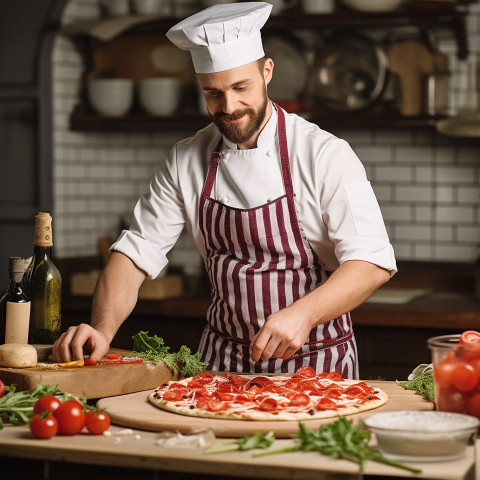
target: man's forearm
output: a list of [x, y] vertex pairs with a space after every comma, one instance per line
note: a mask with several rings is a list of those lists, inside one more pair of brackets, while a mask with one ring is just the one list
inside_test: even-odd
[[97, 284], [93, 298], [91, 326], [103, 334], [109, 342], [111, 342], [122, 323], [128, 316], [135, 306], [138, 298], [138, 290], [145, 278], [145, 273], [137, 267], [129, 258], [118, 252], [113, 252], [106, 267], [103, 271]]
[[347, 261], [338, 268], [325, 283], [292, 305], [303, 318], [308, 318], [312, 328], [340, 316], [345, 313], [350, 311], [357, 307], [367, 300], [376, 290], [390, 279], [390, 272], [373, 264], [363, 261]]

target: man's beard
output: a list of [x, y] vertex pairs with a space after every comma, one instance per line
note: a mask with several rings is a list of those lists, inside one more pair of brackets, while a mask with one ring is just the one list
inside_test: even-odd
[[[257, 111], [251, 107], [237, 110], [231, 114], [227, 114], [220, 112], [210, 115], [213, 121], [223, 136], [235, 144], [243, 144], [249, 140], [259, 129], [265, 118], [267, 109], [268, 101], [266, 86], [263, 91], [263, 101]], [[248, 122], [244, 128], [240, 124], [230, 123], [229, 121], [240, 118], [246, 114], [249, 118]]]

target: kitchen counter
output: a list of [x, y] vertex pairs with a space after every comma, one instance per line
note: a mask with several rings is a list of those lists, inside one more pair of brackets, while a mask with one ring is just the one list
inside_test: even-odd
[[[252, 458], [250, 452], [236, 452], [205, 456], [202, 449], [170, 448], [161, 447], [156, 444], [158, 433], [133, 430], [136, 435], [120, 436], [92, 436], [85, 434], [68, 437], [57, 436], [47, 440], [34, 439], [27, 427], [6, 426], [0, 433], [0, 456], [15, 457], [55, 462], [69, 462], [91, 465], [98, 465], [167, 472], [186, 472], [192, 480], [196, 478], [194, 474], [215, 475], [238, 478], [293, 479], [331, 480], [335, 478], [345, 480], [358, 480], [375, 477], [402, 478], [419, 478], [441, 480], [473, 480], [474, 457], [475, 453], [473, 446], [469, 446], [463, 458], [447, 462], [409, 463], [423, 470], [421, 474], [415, 474], [375, 462], [367, 462], [363, 474], [359, 474], [358, 465], [348, 461], [330, 458], [315, 452], [297, 452], [280, 455]], [[274, 442], [279, 448], [291, 444], [291, 440], [285, 439]], [[123, 429], [112, 425], [109, 430], [114, 433]], [[97, 471], [95, 467], [90, 470], [90, 476]], [[171, 478], [163, 476], [155, 477], [150, 478]], [[126, 477], [117, 475], [118, 480]]]

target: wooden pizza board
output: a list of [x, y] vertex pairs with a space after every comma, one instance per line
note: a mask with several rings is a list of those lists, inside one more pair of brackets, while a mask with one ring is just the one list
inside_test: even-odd
[[[177, 431], [184, 434], [191, 434], [196, 432], [200, 429], [211, 429], [217, 437], [240, 437], [258, 432], [266, 434], [273, 429], [277, 438], [287, 438], [298, 431], [298, 421], [251, 421], [216, 419], [186, 416], [162, 410], [151, 404], [148, 399], [151, 390], [127, 395], [102, 399], [97, 404], [98, 408], [105, 409], [114, 424], [126, 427], [150, 431]], [[365, 418], [376, 412], [398, 410], [433, 410], [433, 404], [412, 391], [405, 390], [394, 382], [380, 381], [366, 381], [367, 385], [384, 390], [389, 398], [387, 403], [375, 409], [351, 415], [351, 419]], [[333, 421], [335, 417], [329, 419], [315, 420], [301, 420], [310, 428], [318, 428], [319, 425]]]
[[156, 388], [160, 385], [174, 379], [174, 373], [162, 361], [156, 365], [150, 362], [115, 365], [99, 365], [86, 367], [66, 368], [60, 367], [56, 370], [48, 370], [41, 367], [35, 367], [19, 369], [0, 367], [0, 378], [6, 385], [15, 384], [18, 391], [34, 389], [42, 380], [45, 385], [57, 385], [60, 390], [81, 396], [84, 392], [88, 399], [96, 399], [106, 397], [122, 395]]

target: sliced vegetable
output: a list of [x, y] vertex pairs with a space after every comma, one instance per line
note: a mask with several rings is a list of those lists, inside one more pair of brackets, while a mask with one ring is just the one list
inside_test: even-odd
[[459, 340], [459, 343], [464, 344], [480, 344], [480, 332], [472, 330], [467, 330], [462, 333]]
[[57, 364], [58, 366], [66, 368], [71, 367], [83, 367], [84, 365], [84, 360], [76, 360], [74, 361], [66, 362]]
[[53, 416], [51, 412], [45, 412], [40, 414], [35, 414], [31, 419], [29, 424], [31, 432], [36, 438], [43, 439], [48, 439], [52, 437], [57, 434], [58, 428], [58, 423], [54, 416]]
[[86, 358], [84, 360], [84, 366], [94, 366], [98, 364], [98, 361], [96, 359]]

